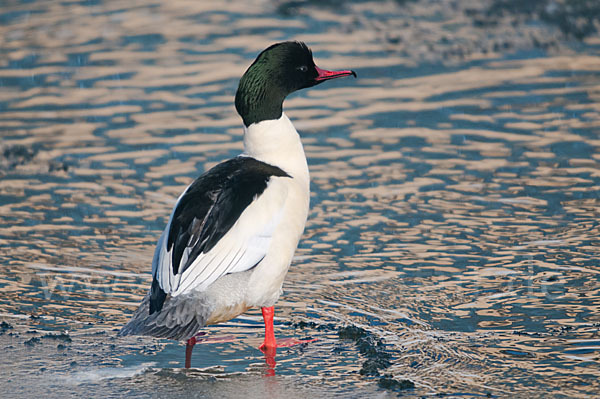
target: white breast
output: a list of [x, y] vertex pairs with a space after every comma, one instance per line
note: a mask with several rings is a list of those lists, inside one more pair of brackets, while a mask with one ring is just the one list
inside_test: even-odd
[[254, 269], [251, 275], [246, 295], [248, 304], [252, 306], [271, 306], [278, 298], [281, 292], [281, 287], [306, 222], [309, 206], [310, 195], [308, 166], [300, 138], [296, 130], [286, 115], [282, 114], [278, 120], [268, 120], [253, 124], [245, 130], [244, 141], [245, 150], [244, 154], [282, 169], [293, 178], [281, 177], [272, 177], [272, 185], [285, 185], [287, 193], [280, 221], [275, 229], [269, 250], [262, 262]]
[[309, 175], [307, 163], [300, 137], [290, 120], [283, 112], [282, 115], [278, 120], [266, 120], [250, 125], [244, 132], [244, 154], [259, 160], [281, 168], [295, 179], [303, 181], [308, 192], [309, 186]]

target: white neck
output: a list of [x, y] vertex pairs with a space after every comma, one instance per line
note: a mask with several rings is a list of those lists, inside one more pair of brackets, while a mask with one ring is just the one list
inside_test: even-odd
[[249, 156], [261, 161], [280, 168], [293, 177], [304, 180], [308, 183], [309, 176], [307, 163], [300, 137], [290, 120], [283, 112], [282, 115], [278, 120], [266, 120], [256, 123], [244, 128], [244, 151], [243, 155]]

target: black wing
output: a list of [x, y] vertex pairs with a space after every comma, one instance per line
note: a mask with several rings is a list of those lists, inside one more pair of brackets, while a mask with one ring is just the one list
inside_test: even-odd
[[[200, 254], [209, 252], [215, 245], [232, 227], [246, 208], [265, 191], [271, 176], [290, 177], [283, 170], [250, 157], [239, 156], [218, 165], [202, 175], [191, 184], [177, 203], [165, 232], [164, 247], [169, 256], [155, 255], [154, 276], [151, 292], [150, 307], [150, 314], [160, 310], [166, 297], [166, 291], [160, 275], [168, 270], [173, 276], [183, 274]], [[162, 241], [156, 251], [161, 251]], [[169, 292], [174, 291], [172, 287]]]

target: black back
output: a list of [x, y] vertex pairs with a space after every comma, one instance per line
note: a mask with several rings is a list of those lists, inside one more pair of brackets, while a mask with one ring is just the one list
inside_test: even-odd
[[[172, 250], [172, 274], [183, 273], [201, 253], [207, 253], [227, 233], [250, 203], [264, 192], [271, 176], [290, 177], [286, 172], [279, 168], [249, 157], [240, 156], [217, 165], [196, 179], [189, 187], [176, 205], [167, 237], [166, 247], [168, 251]], [[162, 290], [155, 275], [151, 290], [150, 307], [150, 314], [160, 310], [167, 294]], [[192, 248], [185, 264], [181, 264], [183, 254], [187, 247]]]

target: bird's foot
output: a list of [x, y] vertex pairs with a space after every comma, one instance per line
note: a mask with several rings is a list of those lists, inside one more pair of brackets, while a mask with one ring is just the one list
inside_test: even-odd
[[269, 344], [267, 342], [263, 342], [259, 347], [258, 349], [262, 352], [264, 353], [267, 352], [272, 352], [274, 349], [276, 352], [277, 345]]
[[276, 361], [275, 359], [277, 351], [277, 346], [274, 341], [270, 342], [265, 341], [264, 343], [259, 346], [259, 350], [263, 353], [265, 357], [265, 361], [267, 365], [266, 376], [274, 376], [275, 374]]
[[317, 341], [317, 338], [307, 338], [303, 339], [291, 338], [282, 338], [275, 341], [263, 342], [258, 348], [261, 352], [265, 353], [269, 353], [276, 352], [276, 348], [293, 347], [291, 346], [301, 345]]
[[284, 339], [279, 339], [277, 342], [277, 347], [279, 348], [296, 346], [297, 345], [301, 345], [317, 341], [317, 339], [315, 338], [298, 339], [296, 338], [282, 338]]
[[276, 361], [275, 359], [277, 352], [277, 348], [289, 347], [306, 344], [308, 343], [317, 341], [317, 339], [308, 338], [306, 339], [284, 338], [276, 341], [272, 340], [266, 340], [259, 346], [259, 350], [265, 355], [265, 361], [267, 365], [266, 376], [274, 376], [275, 374]]

